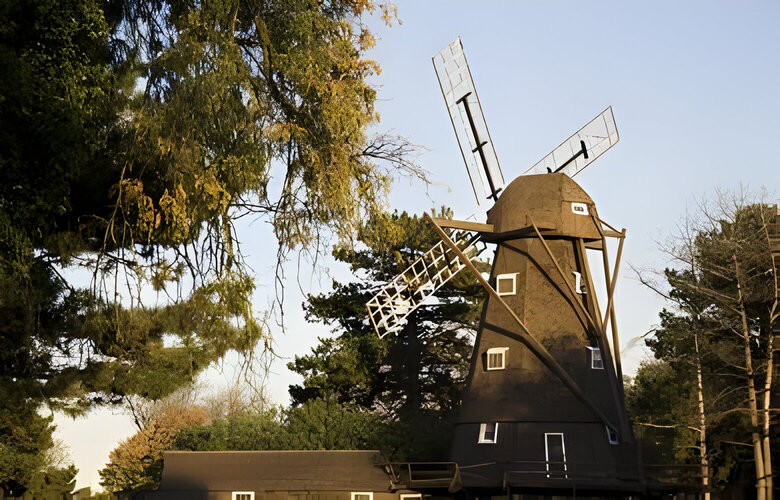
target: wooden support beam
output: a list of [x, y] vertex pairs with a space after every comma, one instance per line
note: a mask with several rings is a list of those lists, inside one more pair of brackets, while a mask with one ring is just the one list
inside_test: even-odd
[[[557, 283], [553, 281], [553, 277], [546, 272], [543, 273], [548, 279], [560, 292], [562, 296], [570, 302], [578, 301], [580, 299], [576, 296], [567, 296], [564, 290], [559, 287]], [[579, 320], [583, 325], [586, 331], [590, 332], [588, 318], [584, 316], [580, 308], [573, 306], [573, 310]], [[501, 247], [529, 258], [528, 254], [509, 244], [505, 243], [499, 243]]]
[[[597, 227], [608, 236], [617, 237], [622, 237], [621, 235], [622, 233], [612, 226], [606, 222], [602, 220], [596, 215], [592, 214], [595, 220]], [[606, 226], [611, 231], [607, 231], [603, 230], [602, 225]]]
[[608, 295], [608, 302], [603, 321], [603, 334], [606, 335], [607, 317], [609, 317], [612, 334], [612, 338], [614, 367], [619, 381], [622, 381], [622, 363], [616, 317], [614, 306], [614, 291], [616, 286], [620, 263], [622, 256], [623, 244], [625, 240], [625, 228], [619, 233], [619, 243], [614, 272], [610, 274], [610, 267], [606, 237], [607, 239], [607, 235], [601, 224], [603, 221], [594, 213], [592, 215], [594, 222], [602, 237], [602, 252], [604, 272]]
[[[611, 281], [608, 285], [608, 303], [603, 322], [606, 323], [607, 319], [607, 315], [609, 315], [611, 322], [615, 323], [615, 315], [613, 301], [613, 297], [619, 271], [622, 256], [622, 252], [624, 240], [620, 239], [618, 246], [618, 250], [614, 267], [611, 278]], [[615, 334], [616, 326], [613, 323], [613, 335]]]
[[[520, 332], [516, 332], [485, 322], [484, 327], [512, 339], [520, 341], [534, 353], [540, 361], [546, 365], [567, 387], [580, 401], [584, 403], [593, 414], [607, 427], [617, 433], [618, 429], [587, 395], [582, 391], [576, 383], [560, 365], [552, 357], [547, 350], [532, 337], [520, 322], [522, 328]], [[549, 355], [549, 361], [545, 358]], [[556, 368], [550, 363], [553, 363]]]
[[603, 247], [603, 240], [599, 239], [600, 240], [584, 241], [584, 244], [585, 248], [594, 250], [601, 251]]
[[617, 427], [613, 424], [584, 391], [580, 388], [576, 382], [548, 351], [530, 332], [522, 321], [512, 309], [484, 278], [468, 257], [461, 251], [438, 224], [426, 212], [425, 216], [431, 223], [434, 229], [442, 240], [458, 257], [461, 261], [471, 272], [475, 278], [497, 304], [506, 310], [520, 328], [520, 334], [509, 330], [498, 327], [498, 332], [521, 341], [535, 354], [537, 358], [561, 380], [573, 394], [589, 408], [591, 412], [609, 428], [617, 433]]
[[494, 228], [492, 224], [486, 224], [468, 221], [430, 217], [435, 223], [444, 228], [450, 228], [483, 233], [494, 233]]
[[602, 230], [603, 234], [607, 237], [620, 238], [624, 238], [624, 234], [623, 233], [609, 230]]
[[600, 327], [596, 323], [579, 299], [577, 293], [574, 289], [568, 278], [563, 271], [557, 261], [533, 220], [530, 220], [538, 237], [547, 253], [561, 277], [571, 293], [575, 303], [587, 320], [591, 327], [600, 332]]

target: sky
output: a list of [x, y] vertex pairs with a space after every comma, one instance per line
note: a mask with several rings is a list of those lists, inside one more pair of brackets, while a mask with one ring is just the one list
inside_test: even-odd
[[[662, 269], [670, 263], [658, 244], [673, 235], [686, 213], [695, 213], [702, 198], [713, 196], [716, 189], [766, 189], [774, 201], [780, 193], [780, 161], [776, 160], [780, 136], [780, 29], [780, 2], [661, 1], [524, 1], [396, 0], [401, 23], [387, 29], [378, 18], [366, 19], [380, 39], [369, 55], [380, 63], [383, 72], [371, 81], [379, 90], [377, 109], [382, 119], [376, 131], [392, 131], [427, 149], [418, 161], [430, 173], [430, 185], [401, 178], [390, 195], [388, 208], [418, 213], [445, 205], [453, 208], [455, 218], [485, 221], [477, 206], [431, 62], [431, 57], [460, 35], [504, 177], [510, 182], [610, 104], [621, 136], [619, 143], [574, 178], [595, 202], [601, 218], [627, 233], [615, 300], [625, 373], [631, 374], [649, 354], [636, 339], [653, 328], [664, 301], [639, 283], [633, 269]], [[349, 271], [324, 257], [315, 270], [306, 267], [298, 274], [293, 261], [288, 267], [284, 332], [274, 329], [277, 358], [266, 381], [269, 397], [276, 403], [287, 404], [287, 386], [300, 380], [284, 366], [293, 356], [305, 354], [329, 328], [305, 322], [301, 307], [305, 292], [328, 291], [332, 279], [350, 280]], [[134, 431], [130, 418], [119, 410], [100, 410], [77, 420], [57, 416], [57, 435], [68, 445], [79, 472], [78, 487], [98, 485], [97, 470], [108, 461], [108, 452]], [[270, 234], [263, 222], [244, 222], [238, 236], [257, 276], [256, 311], [265, 311], [271, 302], [275, 246], [268, 243]], [[228, 384], [233, 376], [229, 359], [222, 371], [212, 370], [203, 377], [213, 388]]]

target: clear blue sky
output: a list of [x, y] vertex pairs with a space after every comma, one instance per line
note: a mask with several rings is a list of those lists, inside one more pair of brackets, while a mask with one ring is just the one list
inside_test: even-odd
[[[628, 265], [663, 267], [666, 261], [654, 241], [666, 238], [687, 210], [695, 210], [696, 200], [719, 187], [734, 189], [742, 184], [756, 190], [766, 186], [776, 200], [780, 183], [780, 57], [779, 2], [473, 1], [398, 0], [401, 24], [388, 29], [375, 19], [370, 22], [381, 38], [371, 55], [384, 69], [374, 80], [380, 91], [381, 130], [391, 129], [430, 149], [420, 160], [435, 182], [427, 189], [417, 183], [399, 182], [390, 199], [391, 207], [416, 213], [443, 205], [453, 206], [457, 218], [479, 215], [430, 59], [458, 35], [461, 37], [505, 178], [512, 180], [607, 106], [612, 106], [622, 141], [575, 178], [596, 202], [600, 215], [614, 226], [628, 228], [616, 305], [622, 345], [653, 327], [662, 302], [638, 284]], [[70, 444], [79, 472], [79, 486], [97, 483], [97, 472], [117, 440], [133, 430], [127, 417], [103, 411], [76, 422], [60, 419], [60, 436]], [[299, 287], [291, 268], [286, 313], [288, 332], [277, 336], [277, 353], [288, 358], [305, 352], [327, 328], [309, 326], [301, 316]], [[245, 227], [239, 235], [259, 277], [258, 312], [266, 307], [275, 248], [268, 245], [265, 230], [259, 224]], [[269, 379], [269, 392], [276, 401], [285, 404], [287, 385], [296, 381], [279, 360]], [[312, 281], [307, 273], [300, 281], [303, 288], [316, 290], [330, 285], [329, 277]], [[645, 355], [640, 347], [624, 353], [630, 371]], [[347, 280], [346, 271], [326, 261], [331, 274]]]

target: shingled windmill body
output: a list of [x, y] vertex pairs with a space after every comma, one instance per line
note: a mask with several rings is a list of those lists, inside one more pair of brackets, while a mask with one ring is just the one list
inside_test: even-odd
[[[434, 63], [478, 203], [482, 196], [495, 202], [488, 212], [486, 223], [429, 218], [441, 241], [367, 303], [370, 318], [380, 336], [399, 331], [407, 315], [461, 269], [468, 268], [488, 293], [475, 342], [467, 384], [453, 438], [451, 459], [459, 465], [463, 486], [478, 491], [552, 491], [631, 492], [643, 489], [637, 447], [624, 407], [619, 352], [612, 353], [617, 340], [613, 295], [625, 231], [617, 231], [600, 219], [593, 201], [571, 178], [619, 140], [611, 108], [604, 111], [504, 189], [504, 181], [459, 39], [435, 56]], [[587, 249], [600, 250], [608, 302], [602, 312], [597, 299]], [[486, 280], [471, 262], [479, 241], [497, 245], [490, 277]], [[609, 262], [607, 238], [617, 238], [618, 251], [614, 266]]]
[[595, 295], [586, 248], [603, 242], [593, 201], [578, 185], [563, 173], [527, 176], [510, 183], [487, 215], [496, 235], [483, 237], [497, 244], [490, 281], [496, 293], [488, 295], [474, 347], [469, 376], [453, 441], [451, 459], [460, 465], [464, 484], [478, 487], [505, 486], [569, 489], [574, 482], [582, 489], [641, 489], [636, 444], [625, 411], [619, 379]]

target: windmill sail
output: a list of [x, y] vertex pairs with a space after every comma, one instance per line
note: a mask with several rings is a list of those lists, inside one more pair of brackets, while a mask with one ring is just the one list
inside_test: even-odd
[[491, 197], [495, 200], [499, 191], [504, 187], [504, 180], [466, 59], [460, 38], [457, 39], [433, 57], [433, 63], [464, 160], [466, 164], [469, 177], [478, 203], [485, 198]]
[[611, 106], [610, 106], [524, 173], [523, 175], [540, 174], [555, 172], [562, 172], [572, 177], [581, 171], [602, 154], [618, 142], [619, 137]]
[[[427, 298], [432, 295], [465, 266], [452, 251], [439, 241], [408, 268], [386, 285], [366, 304], [371, 322], [379, 337], [401, 330], [406, 322], [406, 317]], [[465, 232], [460, 232], [453, 238], [458, 248], [471, 258], [479, 253], [475, 244], [479, 236], [471, 236]]]

